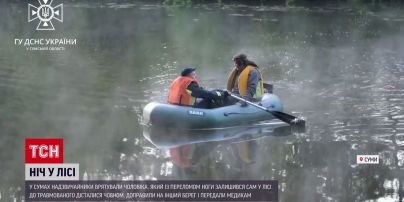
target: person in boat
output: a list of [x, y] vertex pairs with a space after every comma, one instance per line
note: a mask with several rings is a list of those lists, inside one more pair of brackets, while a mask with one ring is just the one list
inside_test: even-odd
[[[172, 83], [170, 87], [168, 98], [168, 103], [177, 105], [188, 106], [193, 106], [197, 108], [213, 108], [216, 102], [217, 103], [223, 102], [225, 93], [218, 91], [210, 91], [206, 90], [199, 86], [197, 79], [196, 68], [189, 67], [182, 70], [181, 75], [175, 79]], [[196, 98], [202, 98], [201, 102], [196, 102]]]
[[[235, 66], [233, 70], [229, 74], [227, 82], [227, 90], [232, 93], [240, 96], [249, 101], [255, 101], [259, 100], [263, 96], [264, 90], [264, 81], [261, 73], [258, 66], [253, 62], [249, 60], [245, 54], [240, 54], [233, 57], [233, 59]], [[239, 101], [229, 96], [225, 101], [225, 105], [234, 104]], [[246, 106], [246, 103], [242, 103], [241, 102], [242, 106]]]

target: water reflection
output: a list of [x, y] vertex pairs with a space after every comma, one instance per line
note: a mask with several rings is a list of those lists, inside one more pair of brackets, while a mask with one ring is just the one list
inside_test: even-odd
[[[266, 138], [279, 138], [283, 137], [283, 140], [294, 138], [291, 134], [296, 134], [304, 132], [304, 128], [295, 128], [281, 122], [270, 122], [255, 125], [216, 129], [194, 130], [186, 130], [180, 131], [174, 128], [159, 128], [148, 126], [144, 126], [143, 135], [152, 143], [157, 147], [168, 152], [172, 162], [170, 165], [174, 166], [173, 171], [177, 173], [171, 176], [186, 178], [201, 178], [206, 171], [206, 166], [210, 166], [211, 163], [218, 164], [224, 164], [227, 173], [231, 173], [248, 172], [247, 167], [252, 166], [261, 159], [256, 159], [258, 148], [258, 142]], [[167, 164], [164, 168], [167, 169]]]
[[[179, 130], [176, 128], [168, 128], [170, 127], [163, 128], [148, 126], [143, 126], [143, 136], [156, 146], [160, 148], [169, 148], [192, 144], [207, 142], [221, 142], [225, 141], [232, 142], [250, 139], [254, 139], [269, 136], [285, 136], [291, 134], [292, 128], [284, 123], [278, 121], [267, 123], [257, 124], [249, 126], [238, 126], [226, 128], [220, 128], [196, 130]], [[297, 132], [298, 128], [293, 128]], [[305, 129], [299, 129], [301, 131]]]

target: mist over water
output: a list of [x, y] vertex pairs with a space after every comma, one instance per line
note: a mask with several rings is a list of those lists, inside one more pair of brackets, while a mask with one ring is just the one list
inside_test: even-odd
[[[400, 8], [378, 8], [338, 6], [308, 7], [256, 6], [204, 4], [187, 7], [164, 7], [160, 4], [137, 2], [106, 3], [64, 2], [64, 23], [54, 22], [55, 32], [35, 31], [37, 21], [28, 23], [26, 19], [26, 3], [0, 3], [0, 199], [20, 198], [24, 188], [24, 138], [29, 137], [64, 137], [65, 163], [80, 163], [80, 175], [86, 174], [88, 179], [270, 179], [280, 180], [280, 201], [361, 201], [383, 199], [394, 201], [403, 200], [404, 192], [404, 56], [404, 11]], [[194, 170], [186, 171], [175, 165], [164, 150], [158, 149], [142, 136], [141, 116], [144, 105], [152, 101], [166, 102], [168, 86], [184, 66], [197, 66], [199, 80], [206, 88], [224, 88], [227, 76], [232, 66], [231, 56], [244, 52], [261, 67], [265, 79], [274, 85], [274, 92], [283, 100], [286, 112], [306, 117], [306, 132], [281, 137], [271, 136], [252, 141], [255, 164], [246, 164], [238, 157], [235, 144], [208, 143], [199, 145], [201, 155]], [[23, 47], [14, 44], [14, 38], [77, 38], [77, 46], [67, 46], [65, 51], [28, 51]], [[356, 165], [357, 154], [379, 154], [380, 165]]]

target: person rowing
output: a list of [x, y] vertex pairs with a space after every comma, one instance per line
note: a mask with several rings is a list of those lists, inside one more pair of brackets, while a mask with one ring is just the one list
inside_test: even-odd
[[[197, 80], [196, 68], [191, 67], [187, 67], [182, 70], [181, 75], [174, 80], [171, 85], [169, 91], [168, 99], [168, 103], [176, 105], [187, 106], [192, 106], [198, 108], [213, 108], [216, 102], [222, 102], [227, 92], [224, 93], [219, 91], [209, 91], [202, 88]], [[196, 98], [202, 98], [201, 102], [196, 102]]]

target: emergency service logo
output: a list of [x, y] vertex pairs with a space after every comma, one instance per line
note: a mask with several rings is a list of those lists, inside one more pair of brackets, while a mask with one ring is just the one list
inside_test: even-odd
[[63, 22], [63, 4], [60, 4], [52, 8], [52, 4], [53, 0], [38, 0], [39, 4], [39, 8], [31, 4], [28, 4], [28, 22], [31, 22], [37, 19], [39, 19], [39, 23], [36, 29], [37, 30], [54, 30], [54, 27], [51, 20], [55, 19], [61, 22]]

